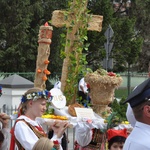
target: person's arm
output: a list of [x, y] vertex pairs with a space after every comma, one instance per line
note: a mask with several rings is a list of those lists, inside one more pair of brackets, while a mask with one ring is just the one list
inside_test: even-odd
[[10, 117], [6, 114], [4, 113], [0, 113], [0, 121], [2, 124], [2, 129], [1, 130], [4, 136], [4, 140], [1, 147], [0, 146], [0, 150], [5, 150], [9, 149], [10, 139], [10, 131], [8, 125], [9, 127], [9, 121]]
[[55, 135], [57, 135], [57, 138], [62, 138], [62, 137], [66, 130], [69, 125], [69, 123], [64, 121], [55, 121], [51, 126], [51, 128], [54, 132]]
[[56, 121], [52, 124], [51, 128], [54, 132], [53, 137], [50, 139], [53, 141], [58, 141], [60, 145], [60, 150], [62, 150], [61, 144], [63, 136], [63, 134], [64, 134], [66, 130], [69, 125], [69, 123], [64, 121], [60, 122], [61, 121]]
[[8, 128], [5, 128], [1, 129], [1, 130], [4, 136], [4, 140], [0, 149], [1, 150], [5, 150], [9, 149], [10, 139], [10, 130]]

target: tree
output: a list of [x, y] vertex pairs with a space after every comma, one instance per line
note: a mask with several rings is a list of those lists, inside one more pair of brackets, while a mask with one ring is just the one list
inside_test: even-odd
[[[0, 8], [1, 6], [0, 17], [1, 15], [0, 28], [1, 32], [0, 33], [0, 42], [1, 40], [0, 55], [1, 63], [0, 65], [1, 71], [8, 72], [26, 71], [24, 70], [28, 67], [25, 66], [28, 66], [30, 68], [27, 64], [33, 64], [35, 67], [35, 63], [30, 62], [32, 61], [35, 56], [36, 53], [33, 52], [33, 50], [31, 54], [31, 47], [35, 49], [34, 37], [29, 39], [30, 35], [30, 34], [34, 34], [34, 31], [30, 32], [29, 33], [30, 24], [32, 21], [32, 13], [29, 0], [24, 0], [26, 1], [1, 1]], [[29, 49], [29, 45], [31, 44], [30, 48]], [[26, 57], [27, 58], [29, 59], [27, 61]], [[29, 69], [26, 70], [27, 72]]]
[[[142, 50], [142, 46], [143, 42], [142, 38], [140, 34], [138, 34], [136, 27], [137, 20], [133, 14], [132, 16], [133, 13], [130, 8], [128, 8], [124, 11], [123, 12], [119, 11], [115, 11], [114, 12], [112, 3], [109, 1], [100, 1], [94, 0], [89, 2], [89, 8], [92, 12], [97, 13], [101, 13], [104, 17], [103, 25], [103, 29], [101, 33], [99, 35], [90, 33], [89, 32], [88, 37], [90, 44], [89, 51], [87, 55], [87, 60], [89, 65], [94, 64], [94, 70], [101, 66], [101, 61], [106, 57], [106, 53], [104, 49], [104, 43], [106, 42], [106, 38], [104, 37], [104, 33], [109, 24], [111, 25], [113, 30], [114, 30], [114, 34], [112, 40], [113, 43], [114, 41], [114, 45], [112, 51], [111, 56], [114, 60], [115, 64], [114, 65], [114, 71], [125, 71], [127, 67], [128, 70], [132, 64], [135, 64], [139, 57]], [[123, 0], [121, 5], [127, 1]], [[96, 54], [94, 56], [90, 55], [92, 54]], [[124, 13], [125, 11], [125, 15], [123, 15]]]
[[[1, 0], [0, 3], [0, 60], [1, 58], [0, 70], [3, 72], [19, 72], [28, 71], [35, 72], [35, 67], [38, 42], [37, 44], [39, 27], [51, 19], [52, 12], [56, 9], [66, 9], [70, 0], [54, 0], [56, 1], [48, 0], [31, 0], [17, 1], [15, 0], [11, 1]], [[150, 60], [149, 46], [149, 33], [150, 31], [149, 26], [150, 18], [149, 14], [150, 0], [145, 0], [144, 2], [139, 0], [131, 0], [131, 8], [127, 10], [128, 12], [128, 16], [123, 16], [118, 12], [114, 13], [113, 9], [112, 0], [88, 0], [88, 8], [91, 12], [90, 13], [104, 16], [102, 32], [98, 33], [88, 31], [88, 39], [87, 43], [90, 43], [89, 51], [83, 51], [87, 56], [88, 65], [94, 70], [101, 66], [101, 62], [105, 57], [106, 53], [104, 48], [104, 44], [106, 41], [104, 34], [109, 24], [110, 24], [115, 32], [114, 39], [115, 44], [112, 51], [114, 56], [112, 56], [116, 62], [115, 69], [119, 71], [120, 68], [124, 68], [124, 58], [120, 60], [121, 55], [118, 55], [119, 49], [123, 56], [122, 50], [123, 51], [125, 50], [124, 55], [128, 48], [120, 49], [117, 40], [120, 31], [120, 37], [121, 37], [127, 34], [122, 31], [126, 27], [122, 24], [126, 21], [130, 23], [135, 23], [131, 26], [134, 33], [131, 39], [135, 38], [141, 40], [140, 35], [144, 40], [142, 51], [138, 56], [139, 62], [143, 62], [138, 64], [138, 69], [143, 71], [147, 71], [148, 64]], [[61, 36], [63, 29], [58, 29], [54, 27], [51, 48], [51, 53], [50, 58], [51, 62], [49, 66], [49, 70], [53, 73], [61, 72], [62, 64], [63, 60], [60, 56], [60, 50], [62, 45], [60, 44]], [[126, 0], [121, 1], [125, 2]]]
[[[113, 24], [113, 28], [115, 33], [114, 40], [113, 57], [115, 60], [117, 65], [124, 65], [125, 68], [129, 69], [131, 65], [136, 63], [137, 60], [142, 49], [143, 40], [142, 39], [139, 35], [136, 35], [136, 31], [134, 30], [135, 26], [135, 19], [123, 18], [116, 18]], [[115, 67], [117, 72], [118, 71], [120, 70], [117, 70], [117, 67]], [[126, 65], [127, 64], [129, 65]]]
[[[6, 1], [2, 0], [1, 2], [0, 0], [0, 10], [1, 8], [0, 15], [0, 56], [1, 62], [0, 67], [1, 72], [34, 72], [35, 68], [37, 52], [38, 42], [37, 44], [38, 39], [38, 35], [39, 27], [45, 23], [45, 22], [50, 20], [51, 14], [53, 10], [59, 7], [64, 8], [67, 1], [51, 1], [47, 0], [43, 1], [39, 0], [34, 0], [30, 1], [30, 0], [19, 1], [13, 0], [15, 1]], [[55, 60], [57, 60], [55, 64], [59, 65], [62, 63], [57, 63], [60, 57], [57, 59], [58, 53], [55, 57], [55, 52], [59, 52], [59, 34], [60, 30], [54, 30], [53, 37], [52, 47], [51, 52], [51, 57], [56, 58]], [[52, 60], [52, 69], [57, 70], [56, 66], [54, 66], [54, 62]], [[62, 67], [57, 67], [60, 68]]]
[[102, 60], [106, 57], [106, 53], [104, 47], [104, 43], [106, 42], [106, 38], [105, 38], [104, 34], [109, 24], [111, 24], [113, 15], [113, 10], [112, 6], [110, 2], [110, 0], [90, 0], [88, 4], [88, 9], [91, 11], [89, 12], [94, 14], [101, 15], [103, 16], [102, 28], [102, 31], [100, 33], [94, 32], [92, 32], [88, 31], [88, 43], [90, 43], [90, 44], [87, 55], [88, 66], [89, 66], [94, 70], [95, 70], [101, 66], [101, 64]]
[[134, 0], [133, 3], [132, 8], [133, 6], [132, 11], [132, 16], [135, 16], [137, 18], [136, 22], [135, 27], [138, 32], [138, 34], [142, 36], [144, 40], [141, 54], [140, 54], [138, 62], [139, 62], [139, 65], [138, 70], [141, 71], [146, 71], [147, 73], [147, 69], [149, 65], [150, 59], [150, 50], [149, 52], [150, 46], [150, 36], [149, 38], [150, 30], [149, 26], [150, 22], [150, 8], [149, 10], [150, 6], [150, 0], [141, 1], [139, 0]]

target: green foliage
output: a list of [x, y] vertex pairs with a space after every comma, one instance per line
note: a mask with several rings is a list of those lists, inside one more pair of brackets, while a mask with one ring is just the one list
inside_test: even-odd
[[113, 112], [105, 119], [105, 123], [107, 123], [107, 125], [105, 129], [100, 129], [102, 133], [106, 133], [108, 129], [109, 129], [113, 128], [117, 126], [123, 121], [120, 120], [122, 119], [117, 116], [117, 112]]
[[[104, 44], [106, 41], [104, 34], [109, 24], [111, 25], [114, 31], [114, 35], [112, 41], [114, 44], [112, 52], [112, 56], [116, 63], [115, 67], [115, 71], [119, 71], [127, 69], [126, 62], [134, 65], [138, 61], [140, 61], [139, 66], [140, 69], [147, 71], [149, 59], [150, 59], [148, 54], [149, 50], [149, 36], [150, 30], [149, 26], [150, 18], [149, 12], [150, 14], [150, 0], [145, 0], [144, 2], [140, 0], [133, 0], [131, 7], [129, 10], [128, 16], [123, 16], [118, 13], [114, 15], [112, 4], [110, 0], [92, 0], [88, 2], [88, 14], [103, 15], [102, 31], [100, 33], [91, 31], [87, 31], [87, 37], [85, 36], [86, 41], [83, 52], [86, 56], [87, 63], [85, 63], [93, 69], [91, 70], [95, 70], [101, 66], [102, 59], [106, 57], [106, 53], [104, 48]], [[37, 44], [38, 38], [39, 27], [51, 19], [52, 13], [55, 9], [65, 10], [70, 9], [70, 5], [72, 5], [71, 0], [34, 0], [30, 1], [30, 0], [19, 1], [15, 0], [11, 1], [1, 0], [0, 3], [0, 56], [1, 63], [0, 66], [0, 71], [5, 72], [21, 72], [25, 71], [34, 72], [35, 70], [38, 42]], [[60, 41], [62, 32], [65, 33], [63, 28], [56, 28], [54, 27], [51, 48], [50, 60], [51, 62], [48, 68], [50, 71], [56, 73], [61, 72], [63, 59], [65, 56], [62, 52], [63, 57], [60, 56], [61, 48], [63, 48], [65, 43]], [[90, 44], [87, 52], [86, 43]], [[76, 22], [72, 22], [73, 25]], [[62, 38], [65, 40], [65, 37]]]
[[[57, 8], [65, 8], [65, 7], [67, 0], [65, 1], [61, 1], [59, 0], [59, 3], [55, 1], [43, 0], [45, 1], [37, 0], [31, 0], [33, 1], [28, 0], [20, 1], [15, 0], [11, 1], [0, 1], [0, 10], [1, 8], [0, 15], [0, 56], [1, 62], [0, 67], [0, 71], [7, 72], [34, 72], [35, 70], [37, 54], [38, 42], [37, 44], [38, 39], [39, 27], [45, 23], [46, 21], [50, 20], [51, 15], [53, 10]], [[60, 30], [54, 29], [53, 33], [53, 37], [51, 47], [51, 52], [50, 59], [53, 58], [57, 58], [52, 60], [51, 63], [50, 69], [57, 71], [57, 68], [55, 65], [60, 66], [59, 68], [58, 66], [58, 71], [61, 71], [61, 67], [62, 64], [60, 60], [61, 60], [59, 56], [59, 36]], [[56, 62], [60, 61], [60, 63]]]
[[[65, 30], [61, 35], [61, 42], [62, 46], [61, 53], [61, 57], [66, 59], [68, 63], [67, 81], [67, 85], [65, 87], [64, 93], [68, 101], [72, 100], [76, 97], [77, 93], [77, 89], [79, 77], [79, 75], [82, 71], [83, 73], [87, 70], [85, 70], [86, 63], [87, 65], [86, 56], [82, 51], [88, 51], [88, 48], [90, 44], [86, 42], [88, 38], [87, 35], [87, 26], [89, 18], [90, 17], [87, 17], [88, 12], [89, 12], [85, 7], [87, 0], [82, 1], [82, 3], [81, 4], [80, 0], [77, 0], [70, 3], [70, 8], [67, 9], [67, 12], [65, 12], [65, 19], [69, 19], [68, 15], [73, 14], [74, 14], [75, 19], [71, 20], [71, 26], [67, 28], [67, 34]], [[69, 50], [66, 52], [65, 48]], [[70, 36], [68, 36], [66, 37], [65, 34]], [[72, 37], [70, 38], [67, 37]]]
[[114, 113], [115, 112], [116, 112], [116, 116], [121, 120], [119, 121], [126, 121], [127, 119], [126, 118], [126, 114], [127, 104], [123, 104], [125, 105], [121, 104], [125, 101], [125, 98], [123, 98], [118, 102], [116, 99], [112, 102], [111, 107]]
[[[126, 18], [115, 18], [113, 24], [114, 34], [115, 32], [113, 39], [114, 43], [113, 54], [113, 58], [116, 60], [116, 64], [122, 64], [122, 66], [126, 66], [126, 62], [127, 63], [129, 67], [131, 64], [135, 64], [136, 63], [140, 53], [142, 49], [143, 39], [138, 35], [136, 35], [136, 33], [134, 29], [135, 25], [135, 19], [131, 18], [132, 19]], [[115, 70], [116, 72], [121, 70]]]
[[116, 126], [120, 123], [121, 123], [120, 119], [118, 118], [120, 117], [118, 117], [116, 112], [112, 112], [106, 119], [107, 123], [107, 130]]
[[88, 67], [89, 65], [93, 71], [97, 70], [101, 65], [102, 60], [106, 57], [106, 50], [104, 48], [104, 44], [106, 41], [106, 36], [105, 38], [104, 34], [109, 24], [111, 24], [112, 20], [113, 12], [112, 4], [111, 6], [110, 0], [91, 0], [93, 1], [89, 1], [88, 6], [89, 11], [90, 9], [90, 14], [99, 15], [103, 16], [102, 28], [102, 32], [88, 31], [88, 43], [90, 43], [89, 50], [88, 52], [84, 52], [87, 54]]

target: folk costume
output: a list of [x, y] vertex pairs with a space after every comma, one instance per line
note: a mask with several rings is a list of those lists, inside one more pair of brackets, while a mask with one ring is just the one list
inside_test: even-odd
[[[15, 125], [12, 131], [11, 130], [12, 136], [14, 133], [14, 138], [15, 142], [18, 148], [18, 150], [31, 150], [36, 142], [40, 139], [39, 138], [43, 137], [47, 137], [47, 136], [44, 130], [43, 130], [41, 125], [39, 125], [37, 121], [32, 120], [24, 115], [21, 115], [17, 120]], [[56, 141], [56, 140], [60, 143], [61, 143], [61, 139], [58, 139], [56, 135], [54, 135], [51, 139], [52, 141]], [[10, 150], [14, 150], [14, 149], [16, 146], [14, 148], [14, 144], [12, 140], [11, 141], [11, 145]], [[25, 132], [22, 132], [23, 131]]]
[[95, 129], [97, 128], [92, 129], [92, 130], [86, 127], [81, 127], [81, 126], [78, 128], [76, 128], [76, 139], [77, 141], [75, 143], [75, 150], [99, 150], [104, 148], [105, 147], [106, 135], [101, 132], [100, 129]]
[[[32, 150], [32, 149], [37, 141], [42, 137], [47, 137], [47, 135], [43, 129], [40, 123], [35, 119], [31, 119], [25, 115], [25, 110], [27, 106], [26, 105], [22, 106], [20, 104], [19, 112], [20, 116], [17, 119], [11, 131], [12, 136], [11, 137], [11, 141], [10, 150]], [[50, 99], [50, 95], [51, 96], [49, 91], [40, 89], [38, 88], [32, 88], [34, 89], [30, 89], [22, 96], [21, 103], [22, 104], [23, 104], [30, 100], [35, 101], [42, 98], [48, 101]], [[61, 138], [57, 138], [57, 135], [54, 134], [52, 138], [50, 140], [54, 141], [58, 141], [58, 143], [61, 143], [62, 136]], [[60, 144], [60, 150], [62, 150], [62, 148]]]

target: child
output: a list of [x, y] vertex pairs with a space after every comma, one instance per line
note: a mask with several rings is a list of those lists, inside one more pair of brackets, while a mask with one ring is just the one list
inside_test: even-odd
[[123, 148], [123, 146], [127, 137], [127, 130], [126, 129], [120, 130], [108, 129], [107, 131], [108, 145], [108, 149], [111, 150], [122, 150]]
[[[21, 114], [22, 115], [17, 118], [16, 122], [12, 131], [12, 138], [14, 134], [14, 136], [16, 144], [19, 150], [32, 150], [32, 149], [37, 141], [42, 137], [48, 137], [42, 128], [42, 126], [36, 121], [36, 117], [41, 117], [46, 110], [46, 104], [50, 97], [50, 93], [46, 90], [44, 90], [35, 87], [35, 88], [30, 89], [22, 96], [21, 103], [21, 110], [20, 112]], [[53, 141], [57, 140], [60, 144], [61, 142], [62, 136], [68, 126], [68, 123], [66, 122], [62, 122], [60, 123], [55, 121], [52, 125], [53, 131], [54, 129], [54, 134], [51, 140]], [[10, 150], [14, 150], [13, 145], [13, 139], [11, 142], [11, 146]], [[62, 149], [61, 145], [60, 147], [60, 150]]]
[[55, 144], [55, 142], [49, 140], [48, 138], [43, 137], [39, 139], [34, 146], [32, 150], [59, 150], [59, 146], [58, 148], [57, 144]]

